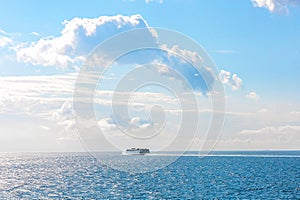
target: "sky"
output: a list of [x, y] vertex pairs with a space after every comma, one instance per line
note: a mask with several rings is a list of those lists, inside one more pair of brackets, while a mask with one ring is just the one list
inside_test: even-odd
[[[101, 1], [89, 0], [82, 3], [75, 3], [70, 0], [45, 2], [13, 0], [1, 3], [0, 12], [0, 152], [31, 151], [83, 151], [94, 145], [96, 150], [120, 150], [136, 145], [143, 145], [156, 150], [163, 150], [170, 146], [172, 150], [185, 149], [200, 150], [205, 139], [214, 150], [288, 150], [299, 149], [300, 141], [300, 96], [298, 87], [300, 83], [300, 2], [296, 0], [246, 0], [230, 2], [226, 0], [195, 1], [161, 0], [123, 0]], [[106, 72], [101, 66], [90, 81], [98, 80], [100, 71], [105, 72], [95, 91], [94, 104], [96, 119], [92, 123], [89, 118], [83, 119], [75, 109], [78, 85], [85, 61], [89, 60], [98, 47], [104, 42], [110, 43], [113, 36], [144, 27], [143, 38], [161, 50], [145, 50], [137, 51], [119, 58]], [[199, 108], [190, 113], [193, 104], [178, 103], [173, 92], [156, 84], [144, 87], [136, 87], [130, 98], [131, 103], [126, 103], [131, 114], [126, 119], [119, 117], [123, 107], [122, 86], [130, 86], [127, 81], [135, 79], [135, 84], [151, 78], [156, 82], [162, 82], [182, 94], [193, 94], [196, 98]], [[204, 49], [216, 67], [212, 71], [201, 64], [199, 72], [193, 67], [203, 55], [197, 56], [195, 52], [178, 45], [157, 44], [160, 32], [154, 29], [167, 29], [174, 38], [179, 34], [186, 37], [188, 41]], [[213, 110], [212, 94], [214, 94], [214, 86], [220, 84], [225, 90], [225, 114], [221, 129], [212, 140], [203, 136], [210, 128], [211, 118], [220, 110]], [[95, 131], [92, 127], [97, 125], [102, 131], [105, 139], [90, 135], [94, 143], [90, 144], [84, 139], [83, 132]], [[185, 115], [191, 117], [197, 116], [199, 130], [195, 137], [193, 123], [182, 120]], [[184, 132], [176, 140], [178, 129], [187, 127]], [[110, 105], [114, 97], [120, 94], [114, 106]], [[151, 135], [150, 139], [135, 139], [131, 136], [147, 137]], [[100, 64], [109, 62], [103, 59]], [[109, 58], [113, 52], [106, 53]], [[161, 107], [166, 111], [161, 113]], [[147, 64], [146, 69], [141, 66]]]

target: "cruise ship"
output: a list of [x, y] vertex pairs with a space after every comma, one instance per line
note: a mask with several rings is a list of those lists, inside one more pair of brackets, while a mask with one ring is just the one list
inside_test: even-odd
[[147, 148], [129, 148], [131, 149], [126, 149], [124, 153], [122, 154], [127, 155], [144, 155], [150, 153], [150, 150]]

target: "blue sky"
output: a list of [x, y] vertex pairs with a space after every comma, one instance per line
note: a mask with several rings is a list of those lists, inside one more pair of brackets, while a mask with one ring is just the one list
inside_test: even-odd
[[[0, 20], [1, 28], [8, 32], [17, 34], [21, 33], [23, 37], [17, 37], [20, 41], [35, 40], [39, 38], [29, 34], [35, 31], [43, 36], [57, 36], [63, 27], [62, 20], [69, 20], [75, 17], [81, 17], [92, 18], [104, 15], [114, 15], [118, 14], [129, 15], [140, 13], [150, 26], [168, 28], [181, 32], [194, 39], [209, 52], [218, 66], [225, 69], [233, 71], [243, 77], [247, 84], [259, 89], [263, 93], [274, 96], [277, 89], [292, 98], [297, 88], [300, 61], [299, 50], [300, 43], [299, 34], [300, 30], [299, 21], [300, 13], [298, 7], [289, 7], [289, 13], [271, 13], [266, 9], [254, 8], [252, 2], [246, 0], [228, 5], [228, 1], [217, 0], [219, 1], [188, 1], [183, 3], [179, 1], [166, 1], [162, 3], [146, 3], [142, 1], [109, 1], [104, 3], [100, 1], [88, 1], [84, 4], [74, 4], [70, 1], [56, 2], [49, 4], [39, 4], [34, 1], [24, 2], [6, 2], [1, 8], [1, 16]], [[226, 54], [216, 53], [221, 50], [230, 51]], [[1, 71], [5, 76], [6, 72], [10, 74], [11, 69]]]
[[[71, 21], [76, 18], [94, 19], [103, 16], [132, 16], [137, 14], [141, 15], [140, 24], [143, 20], [151, 27], [160, 27], [180, 32], [199, 44], [205, 49], [223, 74], [230, 73], [229, 77], [223, 80], [227, 100], [226, 105], [228, 113], [225, 123], [223, 137], [220, 143], [219, 149], [227, 149], [231, 146], [236, 149], [295, 149], [300, 143], [300, 108], [298, 87], [300, 83], [300, 8], [295, 0], [272, 0], [268, 3], [264, 0], [247, 0], [231, 2], [224, 0], [200, 1], [192, 1], [166, 0], [162, 2], [156, 1], [128, 1], [124, 0], [102, 1], [95, 1], [91, 0], [76, 4], [72, 1], [52, 1], [48, 3], [33, 1], [15, 1], [3, 2], [0, 11], [0, 72], [2, 85], [2, 92], [8, 96], [2, 96], [2, 109], [0, 121], [8, 122], [0, 128], [3, 141], [9, 141], [7, 147], [3, 147], [0, 151], [29, 150], [39, 151], [56, 150], [75, 150], [80, 149], [78, 141], [69, 127], [70, 116], [62, 116], [64, 109], [71, 109], [72, 100], [71, 95], [74, 82], [80, 66], [75, 69], [67, 65], [63, 67], [53, 64], [46, 64], [37, 58], [30, 57], [26, 52], [21, 55], [21, 49], [36, 45], [42, 40], [49, 41], [62, 35], [61, 31], [65, 28], [64, 20]], [[24, 136], [28, 144], [21, 145], [20, 149], [14, 147], [13, 143], [19, 136], [18, 130], [14, 130], [14, 126], [8, 124], [15, 124], [25, 127], [23, 117], [28, 121], [28, 137]], [[34, 99], [46, 96], [61, 98], [55, 102], [44, 104], [41, 99]], [[58, 81], [65, 84], [65, 91], [59, 91], [59, 85], [54, 84], [46, 79]], [[113, 126], [111, 121], [107, 118], [102, 118], [99, 123], [105, 126]], [[105, 35], [99, 35], [99, 42], [116, 33], [107, 31]], [[46, 143], [46, 138], [50, 138], [49, 147], [42, 148], [36, 143]], [[270, 134], [283, 140], [269, 141]], [[144, 119], [140, 119], [141, 126], [147, 125]], [[129, 24], [124, 30], [136, 28]], [[55, 89], [45, 92], [47, 86]], [[24, 89], [20, 88], [19, 82], [24, 83]], [[233, 80], [233, 73], [238, 79]], [[35, 92], [32, 87], [39, 88]], [[38, 123], [41, 130], [36, 129]], [[262, 140], [266, 143], [256, 142]], [[39, 115], [49, 116], [44, 118]], [[31, 81], [30, 86], [26, 84]], [[60, 134], [51, 134], [55, 132]]]

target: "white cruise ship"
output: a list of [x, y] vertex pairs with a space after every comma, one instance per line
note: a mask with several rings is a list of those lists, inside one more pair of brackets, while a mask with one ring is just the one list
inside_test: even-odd
[[123, 153], [123, 155], [144, 155], [151, 152], [150, 151], [148, 148], [129, 148], [131, 149], [126, 149]]

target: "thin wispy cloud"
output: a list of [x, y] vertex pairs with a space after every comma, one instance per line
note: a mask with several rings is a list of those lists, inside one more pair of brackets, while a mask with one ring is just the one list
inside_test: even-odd
[[42, 35], [41, 34], [37, 32], [31, 32], [31, 35], [38, 36], [38, 37]]
[[213, 50], [210, 52], [221, 54], [232, 54], [239, 53], [237, 51], [228, 49], [222, 49], [218, 50]]
[[145, 0], [146, 3], [149, 3], [154, 2], [162, 4], [163, 2], [163, 0]]
[[286, 125], [282, 126], [273, 127], [275, 126], [269, 126], [258, 129], [247, 130], [247, 129], [241, 131], [240, 134], [240, 135], [249, 136], [257, 135], [262, 136], [272, 137], [280, 136], [284, 137], [285, 136], [291, 136], [292, 133], [294, 137], [295, 136], [300, 132], [300, 126]]

